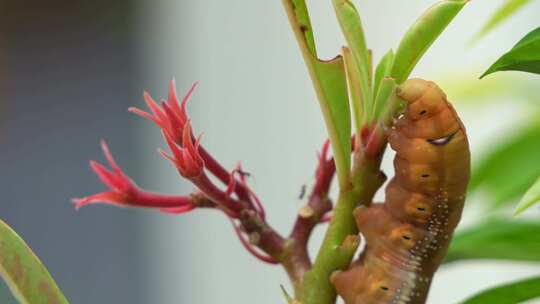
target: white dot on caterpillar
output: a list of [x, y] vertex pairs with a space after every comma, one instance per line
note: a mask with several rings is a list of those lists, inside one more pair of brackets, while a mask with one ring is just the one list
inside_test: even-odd
[[411, 266], [413, 268], [417, 268], [420, 264], [420, 262], [418, 261], [411, 261], [407, 264], [404, 264], [404, 266]]

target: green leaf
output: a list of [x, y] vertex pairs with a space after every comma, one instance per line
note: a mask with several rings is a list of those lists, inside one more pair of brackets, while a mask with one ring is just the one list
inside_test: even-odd
[[[354, 59], [354, 61], [349, 61], [356, 64], [359, 87], [354, 89], [359, 89], [360, 102], [366, 110], [364, 114], [367, 115], [366, 120], [369, 121], [371, 112], [366, 109], [371, 108], [372, 98], [370, 85], [371, 81], [370, 76], [371, 72], [370, 61], [370, 54], [367, 48], [360, 16], [352, 2], [348, 0], [333, 0], [333, 3], [336, 14], [338, 20]], [[356, 132], [360, 132], [359, 128]]]
[[492, 219], [480, 223], [466, 229], [457, 232], [452, 240], [445, 262], [468, 259], [493, 259], [508, 260], [531, 261], [540, 261], [540, 239], [538, 236], [540, 233], [540, 221], [501, 219]]
[[485, 191], [488, 196], [487, 202], [496, 207], [511, 203], [527, 190], [528, 188], [540, 174], [540, 163], [539, 159], [540, 151], [540, 122], [536, 121], [531, 121], [530, 125], [520, 130], [513, 136], [493, 146], [490, 152], [477, 161], [473, 169], [471, 180], [469, 184], [469, 192], [481, 190]]
[[314, 86], [325, 121], [331, 142], [336, 165], [336, 170], [341, 190], [350, 186], [351, 122], [346, 77], [343, 59], [340, 55], [329, 61], [320, 60], [317, 55], [313, 37], [312, 29], [306, 5], [304, 0], [283, 0], [291, 25], [295, 34]]
[[540, 202], [540, 176], [536, 181], [527, 191], [521, 200], [514, 212], [515, 216], [523, 212], [530, 207]]
[[345, 72], [344, 67], [343, 59], [339, 57], [331, 61], [313, 61], [314, 69], [314, 82], [328, 130], [332, 145], [340, 185], [342, 189], [348, 186], [350, 176], [351, 132], [351, 123]]
[[381, 59], [377, 66], [375, 71], [375, 75], [373, 93], [374, 96], [377, 96], [382, 79], [390, 75], [394, 58], [394, 53], [392, 49], [390, 49]]
[[474, 42], [478, 40], [490, 32], [496, 27], [502, 23], [510, 17], [516, 13], [527, 4], [531, 1], [529, 0], [506, 0], [491, 16], [476, 35], [473, 37], [472, 42]]
[[386, 111], [388, 107], [387, 102], [392, 99], [393, 96], [395, 96], [395, 91], [397, 86], [394, 78], [384, 77], [381, 81], [381, 85], [379, 89], [378, 93], [375, 99], [374, 115], [373, 115], [376, 120], [380, 119]]
[[37, 304], [41, 303], [45, 304], [56, 303], [56, 304], [69, 303], [66, 299], [43, 264], [27, 245], [7, 224], [0, 220], [0, 274], [16, 298], [20, 303]]
[[540, 27], [538, 27], [523, 38], [508, 52], [496, 61], [480, 78], [482, 78], [492, 73], [499, 71], [521, 71], [540, 74]]
[[369, 106], [362, 103], [361, 89], [360, 86], [360, 73], [358, 69], [354, 58], [349, 47], [342, 47], [342, 53], [345, 65], [347, 82], [349, 90], [349, 94], [351, 101], [355, 124], [355, 128], [358, 135], [365, 120], [363, 117], [365, 111], [364, 106]]
[[403, 37], [396, 52], [393, 66], [391, 76], [396, 79], [397, 84], [400, 84], [407, 79], [419, 60], [448, 25], [469, 0], [446, 0], [437, 3], [426, 11], [411, 27]]
[[540, 297], [540, 277], [534, 277], [499, 286], [486, 290], [462, 302], [462, 304], [499, 304], [518, 303], [539, 297]]

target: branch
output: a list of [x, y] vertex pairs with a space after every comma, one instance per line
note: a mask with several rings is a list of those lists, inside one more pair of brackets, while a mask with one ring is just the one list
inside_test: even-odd
[[385, 178], [379, 168], [382, 157], [382, 153], [374, 156], [366, 154], [361, 149], [355, 158], [355, 168], [352, 175], [354, 187], [350, 190], [342, 190], [339, 195], [338, 200], [333, 210], [333, 215], [317, 257], [310, 271], [305, 274], [301, 298], [304, 304], [329, 304], [335, 302], [336, 294], [334, 287], [330, 283], [329, 278], [332, 272], [339, 269], [346, 269], [353, 257], [356, 247], [358, 230], [351, 213], [359, 205], [369, 205], [375, 193], [384, 182]]
[[297, 258], [302, 261], [305, 271], [309, 270], [311, 263], [308, 256], [307, 245], [312, 232], [316, 225], [321, 222], [324, 216], [332, 209], [332, 205], [328, 195], [329, 189], [335, 173], [335, 163], [333, 158], [328, 158], [329, 142], [327, 139], [319, 156], [319, 163], [316, 172], [316, 179], [312, 191], [309, 196], [307, 204], [300, 209], [292, 230], [290, 236], [295, 242]]

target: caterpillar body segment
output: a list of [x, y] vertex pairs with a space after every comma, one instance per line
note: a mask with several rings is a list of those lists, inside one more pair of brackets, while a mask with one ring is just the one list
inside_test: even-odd
[[401, 86], [398, 94], [407, 104], [404, 114], [399, 117], [388, 134], [388, 141], [396, 153], [394, 161], [395, 175], [386, 188], [385, 204], [375, 204], [368, 208], [362, 207], [355, 210], [354, 215], [358, 226], [366, 241], [366, 247], [360, 258], [351, 265], [348, 270], [334, 273], [331, 278], [339, 295], [344, 299], [346, 304], [420, 304], [425, 302], [433, 275], [445, 256], [452, 234], [460, 219], [470, 172], [470, 151], [464, 127], [443, 91], [435, 83], [419, 79], [409, 79]]

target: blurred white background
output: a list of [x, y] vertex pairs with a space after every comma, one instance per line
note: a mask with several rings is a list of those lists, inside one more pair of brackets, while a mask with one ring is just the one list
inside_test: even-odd
[[[315, 154], [325, 138], [325, 131], [314, 92], [284, 11], [281, 1], [211, 0], [206, 1], [164, 0], [157, 2], [139, 0], [138, 11], [139, 40], [138, 44], [141, 80], [139, 87], [148, 89], [156, 98], [165, 97], [168, 79], [176, 77], [179, 92], [184, 92], [195, 81], [201, 81], [189, 107], [197, 132], [204, 132], [202, 143], [230, 168], [239, 160], [252, 175], [249, 182], [264, 201], [270, 222], [282, 233], [288, 233], [297, 210], [303, 203], [297, 198], [302, 184], [311, 185], [316, 161]], [[229, 221], [222, 215], [212, 211], [199, 211], [192, 214], [178, 217], [152, 213], [144, 217], [138, 233], [144, 236], [141, 249], [147, 262], [141, 265], [150, 282], [147, 303], [269, 303], [284, 303], [278, 284], [288, 285], [286, 276], [279, 267], [263, 265], [247, 254], [234, 235]], [[539, 0], [474, 46], [467, 48], [467, 42], [502, 1], [477, 1], [470, 2], [420, 62], [412, 75], [435, 80], [444, 88], [446, 80], [453, 77], [475, 80], [488, 66], [521, 37], [538, 24], [540, 8]], [[442, 268], [437, 274], [428, 303], [444, 304], [456, 302], [484, 287], [539, 272], [540, 267], [526, 264], [483, 262], [467, 262]], [[390, 48], [395, 48], [406, 29], [434, 0], [355, 1], [362, 17], [369, 46], [373, 51], [375, 62]], [[162, 145], [158, 130], [145, 121], [137, 124], [141, 146], [137, 149], [144, 179], [140, 183], [154, 189], [175, 193], [187, 193], [192, 187], [180, 179], [173, 168], [153, 151]], [[510, 103], [501, 108], [471, 112], [465, 103], [459, 103], [457, 107], [467, 125], [474, 155], [486, 149], [490, 139], [500, 136], [511, 127], [498, 117], [521, 117], [524, 113]], [[343, 43], [330, 1], [308, 1], [320, 55], [324, 58], [333, 58]], [[386, 155], [384, 170], [392, 176], [391, 155]], [[317, 249], [321, 236], [322, 228], [311, 244], [312, 249]], [[451, 100], [454, 93], [447, 91]]]

